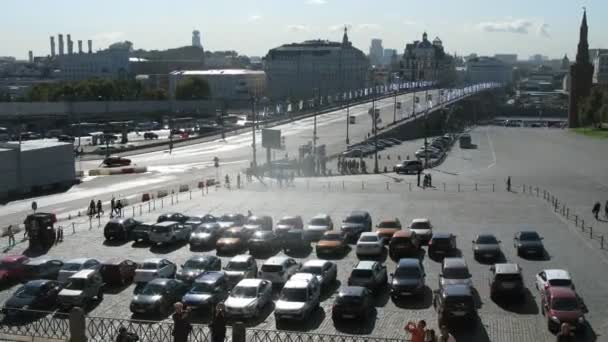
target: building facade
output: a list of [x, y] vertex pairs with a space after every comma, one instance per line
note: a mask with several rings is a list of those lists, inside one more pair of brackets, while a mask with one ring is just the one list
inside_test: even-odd
[[383, 64], [384, 48], [383, 50], [382, 40], [376, 38], [371, 40], [371, 43], [369, 51], [369, 57], [371, 65], [378, 66], [382, 64]]
[[501, 61], [493, 57], [479, 57], [473, 58], [467, 60], [465, 68], [465, 78], [466, 82], [471, 83], [492, 82], [511, 83], [513, 80], [513, 71], [512, 67]]
[[369, 67], [369, 60], [362, 51], [354, 47], [349, 40], [345, 29], [342, 43], [323, 40], [312, 40], [299, 43], [287, 44], [270, 50], [265, 58], [265, 67], [268, 83], [268, 93], [271, 98], [279, 100], [312, 98], [324, 96], [334, 96], [349, 90], [361, 89], [366, 86]]
[[453, 62], [453, 58], [445, 53], [442, 41], [438, 37], [432, 42], [428, 41], [428, 36], [425, 31], [422, 37], [422, 41], [415, 41], [406, 45], [401, 64], [401, 74], [404, 80], [411, 81], [434, 81], [439, 79], [443, 73], [454, 67]]
[[171, 98], [174, 99], [177, 86], [183, 79], [191, 77], [201, 78], [207, 81], [210, 88], [211, 98], [215, 100], [236, 101], [248, 100], [252, 97], [261, 97], [265, 96], [266, 90], [266, 75], [264, 71], [239, 69], [218, 69], [214, 70], [200, 70], [174, 71], [169, 74], [169, 93]]
[[570, 128], [578, 127], [580, 124], [578, 112], [579, 104], [582, 100], [590, 94], [593, 78], [594, 68], [590, 61], [588, 41], [588, 30], [586, 12], [584, 12], [579, 35], [579, 41], [577, 50], [576, 61], [570, 68], [570, 86], [569, 99], [568, 122]]
[[594, 65], [593, 84], [608, 85], [608, 53], [600, 54], [595, 57], [594, 61]]
[[130, 67], [129, 60], [130, 50], [128, 46], [119, 43], [118, 45], [115, 44], [107, 49], [93, 53], [84, 53], [60, 54], [55, 57], [60, 71], [59, 78], [70, 81], [76, 81], [94, 78], [100, 78], [115, 79], [127, 77], [130, 73]]
[[517, 62], [518, 55], [516, 54], [495, 54], [494, 57], [495, 58], [501, 61], [506, 64], [513, 65], [515, 65]]
[[201, 48], [203, 47], [201, 42], [200, 31], [196, 30], [195, 29], [192, 33], [192, 46]]

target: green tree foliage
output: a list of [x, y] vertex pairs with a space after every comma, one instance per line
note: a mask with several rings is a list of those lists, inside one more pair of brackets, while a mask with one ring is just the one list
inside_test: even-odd
[[608, 89], [599, 87], [594, 87], [588, 97], [583, 100], [581, 105], [579, 108], [579, 116], [581, 125], [586, 126], [592, 125], [597, 127], [601, 127], [602, 122], [608, 122]]
[[161, 100], [167, 98], [165, 90], [145, 90], [139, 81], [131, 80], [90, 79], [76, 82], [46, 83], [37, 84], [30, 90], [26, 100], [36, 102], [78, 101], [115, 101], [144, 100], [148, 99]]
[[181, 100], [197, 100], [208, 99], [210, 95], [210, 88], [208, 83], [206, 80], [196, 77], [187, 77], [178, 84], [176, 88], [176, 99]]

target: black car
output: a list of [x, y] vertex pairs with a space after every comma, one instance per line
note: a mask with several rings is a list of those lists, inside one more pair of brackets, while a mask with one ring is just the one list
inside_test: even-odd
[[525, 288], [521, 271], [521, 267], [517, 264], [511, 263], [499, 263], [501, 264], [496, 264], [490, 267], [490, 279], [489, 283], [490, 287], [490, 294], [491, 298], [497, 298], [501, 296], [506, 296], [513, 297], [513, 299], [522, 298]]
[[341, 231], [345, 233], [345, 238], [350, 241], [357, 240], [361, 233], [366, 232], [371, 232], [372, 228], [372, 220], [371, 216], [367, 211], [356, 210], [351, 212], [346, 216], [342, 222], [341, 227]]
[[244, 225], [246, 221], [246, 217], [244, 215], [237, 213], [233, 213], [229, 214], [225, 214], [218, 218], [217, 218], [216, 222], [220, 225], [222, 229], [227, 229], [233, 227], [237, 227], [242, 226]]
[[494, 260], [500, 257], [501, 253], [500, 245], [501, 241], [497, 240], [495, 236], [491, 234], [480, 234], [472, 241], [474, 257], [478, 259]]
[[516, 248], [518, 256], [542, 256], [544, 253], [544, 246], [542, 242], [543, 237], [540, 237], [538, 233], [534, 231], [522, 231], [515, 234], [514, 239], [514, 247]]
[[24, 280], [51, 279], [57, 279], [59, 271], [63, 267], [63, 262], [60, 260], [43, 257], [39, 258], [31, 259], [27, 261], [24, 265]]
[[475, 324], [477, 314], [472, 291], [469, 286], [460, 284], [455, 284], [453, 285], [446, 285], [436, 292], [433, 301], [433, 305], [438, 315], [438, 320], [439, 326], [448, 325], [451, 323], [470, 324]]
[[454, 255], [457, 250], [456, 240], [456, 236], [450, 233], [433, 233], [432, 237], [428, 243], [428, 252], [430, 256], [438, 256], [436, 255], [447, 256]]
[[159, 138], [158, 134], [157, 134], [153, 132], [145, 132], [143, 136], [145, 140], [150, 140], [157, 139]]
[[157, 219], [157, 223], [168, 221], [177, 222], [182, 223], [182, 224], [189, 220], [189, 216], [184, 215], [180, 213], [167, 213], [160, 215]]
[[182, 297], [182, 303], [193, 310], [208, 309], [214, 307], [219, 303], [225, 300], [228, 296], [230, 287], [226, 274], [222, 272], [209, 271], [204, 273], [195, 279], [190, 290]]
[[62, 286], [58, 281], [52, 280], [32, 280], [22, 286], [5, 302], [3, 310], [4, 313], [10, 315], [17, 315], [21, 312], [10, 309], [32, 310], [50, 309], [54, 307], [56, 303], [58, 294]]
[[173, 304], [180, 300], [189, 289], [187, 285], [179, 280], [163, 278], [157, 278], [146, 284], [140, 292], [135, 295], [130, 304], [130, 310], [133, 314], [152, 315], [158, 314], [165, 315], [169, 313], [172, 309]]
[[142, 242], [146, 243], [150, 242], [149, 235], [151, 231], [152, 227], [156, 222], [140, 222], [137, 226], [133, 228], [131, 232], [132, 234], [131, 238], [135, 241], [138, 242]]
[[394, 274], [391, 274], [392, 278], [390, 284], [391, 297], [394, 300], [404, 296], [418, 295], [424, 293], [425, 285], [425, 271], [419, 259], [415, 258], [404, 258], [399, 260], [397, 267]]
[[283, 235], [281, 242], [282, 247], [285, 252], [296, 252], [305, 250], [310, 248], [310, 242], [304, 238], [304, 231], [301, 229], [292, 229]]
[[217, 221], [217, 217], [211, 214], [205, 214], [203, 215], [196, 215], [190, 216], [189, 215], [190, 219], [195, 219], [200, 221], [204, 224], [205, 223], [212, 223]]
[[176, 278], [185, 282], [190, 283], [201, 274], [207, 271], [221, 271], [221, 259], [215, 256], [209, 255], [200, 255], [198, 256], [194, 256], [190, 258], [183, 264], [181, 269], [176, 273]]
[[349, 286], [341, 288], [335, 299], [332, 309], [332, 319], [335, 321], [357, 319], [367, 319], [374, 309], [373, 302], [373, 297], [367, 288], [358, 286]]
[[274, 232], [270, 231], [256, 231], [251, 237], [248, 241], [248, 247], [251, 254], [264, 254], [271, 253], [279, 248], [281, 244], [279, 239]]
[[190, 236], [189, 242], [191, 248], [201, 248], [205, 247], [214, 246], [221, 234], [221, 228], [219, 224], [215, 222], [210, 222], [208, 223], [204, 223], [193, 230]]
[[104, 236], [106, 240], [119, 240], [126, 241], [132, 239], [132, 233], [133, 229], [141, 223], [133, 218], [114, 218], [109, 221], [104, 228]]
[[127, 166], [131, 165], [131, 160], [127, 158], [116, 156], [112, 156], [105, 158], [102, 163], [104, 165], [108, 167]]

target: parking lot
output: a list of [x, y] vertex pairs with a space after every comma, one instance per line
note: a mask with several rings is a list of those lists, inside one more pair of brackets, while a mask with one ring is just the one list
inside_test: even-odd
[[[579, 294], [585, 300], [589, 310], [587, 318], [590, 323], [584, 338], [590, 340], [608, 330], [604, 319], [608, 278], [604, 271], [607, 265], [604, 255], [585, 244], [580, 236], [571, 231], [538, 200], [514, 193], [498, 192], [474, 192], [446, 193], [438, 191], [385, 191], [381, 188], [342, 192], [306, 191], [301, 187], [284, 190], [267, 190], [261, 187], [252, 187], [247, 190], [217, 192], [212, 196], [180, 203], [167, 210], [199, 215], [209, 213], [218, 215], [233, 212], [271, 215], [275, 221], [286, 215], [301, 215], [305, 221], [318, 213], [329, 213], [337, 226], [350, 210], [359, 209], [370, 211], [374, 225], [381, 219], [398, 217], [405, 226], [415, 217], [430, 217], [437, 232], [450, 232], [456, 234], [459, 251], [467, 262], [473, 277], [480, 320], [473, 329], [457, 331], [456, 336], [465, 341], [550, 341], [553, 337], [546, 331], [546, 320], [540, 313], [538, 293], [534, 287], [534, 275], [545, 268], [565, 268], [571, 272]], [[433, 327], [437, 328], [437, 316], [432, 306], [433, 290], [437, 290], [440, 262], [424, 255], [423, 262], [427, 274], [425, 295], [418, 299], [406, 299], [394, 303], [386, 290], [375, 296], [375, 312], [369, 321], [334, 326], [331, 316], [331, 307], [337, 290], [345, 284], [351, 270], [358, 260], [352, 248], [347, 254], [333, 259], [338, 265], [338, 282], [323, 293], [321, 307], [311, 318], [300, 324], [275, 324], [272, 306], [266, 307], [261, 316], [246, 323], [260, 328], [294, 330], [323, 333], [363, 334], [375, 336], [404, 338], [403, 326], [406, 321], [424, 319]], [[195, 253], [185, 244], [168, 247], [160, 247], [129, 243], [119, 244], [104, 244], [102, 228], [89, 230], [80, 230], [74, 235], [66, 234], [66, 241], [52, 248], [48, 255], [66, 260], [78, 257], [94, 257], [102, 260], [118, 256], [138, 261], [155, 256], [165, 257], [179, 265]], [[502, 242], [502, 250], [506, 260], [519, 263], [523, 269], [524, 278], [528, 291], [520, 303], [496, 303], [490, 299], [488, 286], [489, 266], [473, 259], [471, 239], [481, 232], [493, 232]], [[88, 309], [90, 315], [120, 318], [132, 318], [129, 308], [134, 289], [132, 285], [125, 288], [107, 289], [102, 302]], [[517, 257], [512, 243], [514, 233], [523, 229], [535, 229], [543, 236], [547, 254], [543, 260], [529, 260]], [[292, 256], [300, 262], [316, 258], [314, 248], [307, 253]], [[386, 265], [389, 273], [394, 271], [396, 263], [384, 255], [380, 260]], [[162, 212], [158, 210], [137, 219], [153, 220]], [[0, 292], [3, 301], [14, 291], [14, 287]], [[223, 267], [231, 256], [221, 256]], [[204, 323], [209, 318], [204, 316], [197, 319]], [[201, 253], [215, 255], [215, 250]], [[21, 249], [17, 248], [11, 252], [19, 253]], [[259, 266], [265, 259], [257, 259]]]

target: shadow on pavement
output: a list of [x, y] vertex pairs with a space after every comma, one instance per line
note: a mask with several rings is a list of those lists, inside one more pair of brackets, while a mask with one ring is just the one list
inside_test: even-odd
[[519, 314], [528, 315], [536, 315], [540, 312], [538, 306], [534, 297], [528, 288], [526, 288], [524, 293], [521, 297], [519, 296], [507, 296], [499, 298], [493, 298], [493, 301], [503, 310]]
[[326, 315], [324, 309], [321, 307], [319, 307], [313, 311], [308, 318], [303, 321], [275, 321], [276, 329], [294, 331], [301, 331], [305, 332], [317, 329], [322, 323], [325, 319]]
[[331, 298], [339, 289], [341, 285], [341, 281], [340, 280], [336, 280], [331, 284], [322, 288], [321, 298], [320, 299], [322, 302], [326, 300]]
[[341, 333], [347, 334], [358, 335], [367, 335], [372, 334], [373, 330], [374, 330], [377, 318], [377, 310], [373, 307], [369, 313], [368, 317], [364, 318], [359, 318], [355, 320], [333, 320], [334, 326], [337, 331]]
[[185, 241], [181, 241], [183, 242], [178, 242], [170, 244], [152, 245], [150, 248], [150, 252], [157, 254], [168, 254], [173, 252], [183, 247], [186, 243]]
[[478, 316], [475, 321], [470, 324], [464, 324], [460, 325], [454, 324], [448, 324], [449, 332], [455, 337], [456, 341], [481, 342], [491, 342], [486, 329], [483, 323]]

